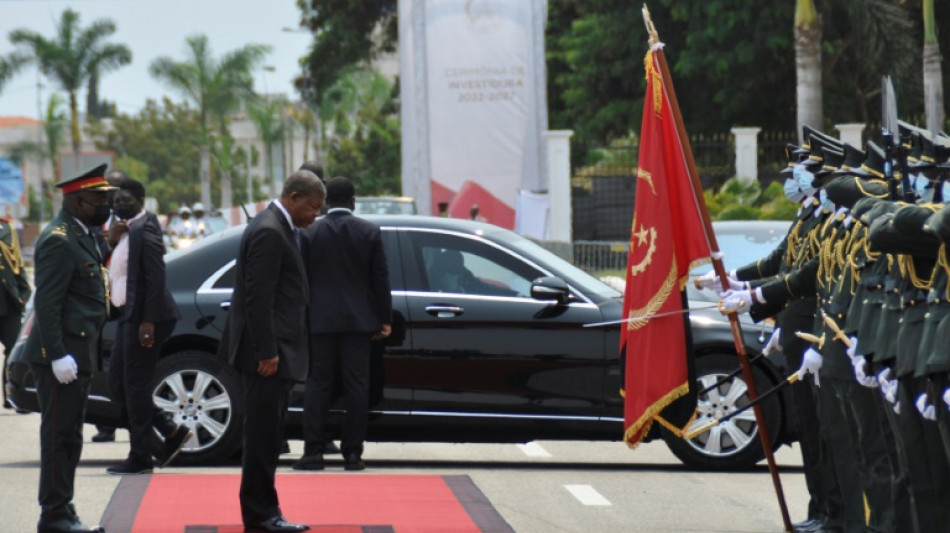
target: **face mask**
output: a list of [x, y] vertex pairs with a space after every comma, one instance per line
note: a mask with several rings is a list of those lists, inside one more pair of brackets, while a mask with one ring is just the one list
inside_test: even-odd
[[817, 189], [813, 186], [814, 180], [814, 176], [812, 173], [805, 169], [804, 165], [796, 165], [793, 169], [793, 175], [798, 182], [800, 190], [807, 196], [815, 193]]
[[793, 178], [787, 178], [784, 183], [783, 188], [786, 196], [792, 203], [798, 203], [802, 201], [805, 195], [799, 188], [797, 179]]
[[835, 207], [834, 203], [830, 200], [827, 197], [826, 191], [822, 188], [819, 193], [819, 198], [822, 210], [829, 212], [834, 211]]
[[[95, 209], [94, 213], [88, 222], [90, 226], [100, 226], [109, 220], [111, 213], [111, 209], [109, 204], [93, 204]], [[88, 204], [90, 202], [83, 202]]]
[[134, 217], [138, 212], [135, 206], [130, 204], [122, 204], [116, 206], [114, 210], [117, 217], [123, 220], [128, 220]]
[[935, 192], [930, 180], [923, 176], [917, 176], [913, 183], [914, 194], [921, 200], [925, 202], [931, 202]]

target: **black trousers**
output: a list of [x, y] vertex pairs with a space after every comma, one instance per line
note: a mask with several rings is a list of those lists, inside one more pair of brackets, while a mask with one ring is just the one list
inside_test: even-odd
[[920, 532], [946, 531], [950, 524], [950, 471], [937, 424], [922, 417], [916, 408], [915, 402], [918, 395], [926, 390], [926, 379], [907, 376], [899, 379], [898, 394], [900, 409], [897, 421], [907, 454], [909, 486]]
[[[810, 496], [808, 511], [808, 518], [819, 518], [826, 517], [841, 519], [841, 496], [829, 449], [821, 434], [816, 390], [811, 377], [790, 387], [791, 402], [790, 407], [794, 412], [799, 445], [802, 455], [806, 486]], [[800, 368], [807, 343], [793, 336], [783, 348], [789, 369], [794, 370]], [[810, 324], [792, 321], [791, 317], [784, 317], [781, 327], [795, 328], [790, 331], [804, 330], [810, 332]]]
[[81, 455], [83, 443], [82, 432], [85, 407], [90, 388], [90, 377], [84, 374], [69, 384], [60, 384], [49, 365], [31, 364], [31, 370], [34, 378], [41, 411], [39, 501], [42, 512], [41, 519], [51, 521], [74, 516], [71, 504], [73, 499], [75, 474]]
[[242, 475], [239, 494], [242, 518], [245, 525], [255, 524], [282, 514], [275, 485], [275, 477], [283, 435], [283, 430], [289, 390], [292, 384], [291, 380], [274, 376], [264, 378], [252, 370], [242, 370], [245, 412], [243, 434]]
[[130, 458], [146, 463], [151, 463], [153, 456], [159, 452], [153, 448], [152, 430], [153, 426], [162, 436], [167, 436], [177, 427], [171, 415], [155, 405], [153, 399], [152, 383], [162, 347], [174, 328], [176, 321], [156, 323], [154, 329], [155, 341], [150, 349], [142, 347], [139, 341], [138, 332], [139, 324], [124, 321], [119, 324], [109, 363], [109, 383], [113, 399], [123, 405], [122, 415], [130, 432]]
[[371, 333], [330, 333], [311, 335], [311, 372], [306, 384], [304, 403], [304, 422], [305, 454], [310, 455], [324, 452], [324, 429], [334, 393], [334, 375], [339, 367], [346, 410], [346, 415], [341, 436], [341, 450], [344, 456], [349, 453], [362, 454], [366, 434], [369, 398]]
[[860, 471], [859, 456], [854, 446], [852, 436], [856, 431], [851, 421], [846, 418], [840, 403], [837, 385], [841, 382], [833, 379], [821, 379], [818, 389], [818, 400], [822, 437], [827, 443], [839, 489], [841, 501], [840, 524], [846, 533], [865, 531], [865, 515]]
[[[21, 327], [21, 314], [16, 313], [0, 317], [0, 342], [3, 346], [4, 352], [7, 358], [12, 351]], [[7, 377], [6, 358], [3, 359], [2, 366], [2, 381], [0, 381], [0, 386], [4, 402], [6, 399], [6, 387]]]

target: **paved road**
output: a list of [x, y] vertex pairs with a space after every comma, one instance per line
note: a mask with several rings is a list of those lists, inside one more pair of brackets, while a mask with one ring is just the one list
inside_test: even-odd
[[[467, 474], [518, 533], [600, 533], [731, 532], [758, 533], [783, 531], [770, 476], [765, 466], [748, 473], [707, 473], [688, 470], [660, 443], [649, 443], [631, 452], [621, 443], [543, 441], [522, 445], [414, 444], [368, 444], [365, 456], [369, 467], [364, 474]], [[37, 491], [39, 414], [21, 415], [0, 408], [0, 532], [33, 532], [38, 515]], [[120, 429], [117, 443], [88, 443], [95, 427], [86, 426], [87, 441], [77, 476], [77, 506], [86, 523], [99, 521], [119, 479], [104, 472], [105, 467], [125, 457], [128, 434]], [[784, 447], [777, 455], [786, 496], [793, 522], [804, 518], [807, 502], [798, 451]], [[240, 468], [233, 465], [210, 468], [168, 468], [173, 473], [203, 472], [236, 473]], [[302, 442], [291, 442], [292, 453], [283, 457], [280, 469], [289, 473], [292, 462], [302, 451]], [[328, 472], [342, 473], [342, 461], [331, 456]]]

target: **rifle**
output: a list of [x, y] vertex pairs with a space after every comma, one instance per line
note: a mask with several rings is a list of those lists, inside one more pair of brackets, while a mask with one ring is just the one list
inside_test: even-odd
[[[897, 115], [897, 97], [890, 76], [883, 76], [882, 81], [882, 136], [884, 143], [885, 157], [884, 171], [888, 186], [891, 199], [896, 201], [902, 199], [913, 204], [914, 198], [909, 179], [909, 170], [907, 164], [907, 151], [901, 143], [900, 132]], [[896, 179], [894, 173], [894, 166], [895, 160], [899, 168], [900, 180]], [[903, 194], [898, 191], [899, 183]]]

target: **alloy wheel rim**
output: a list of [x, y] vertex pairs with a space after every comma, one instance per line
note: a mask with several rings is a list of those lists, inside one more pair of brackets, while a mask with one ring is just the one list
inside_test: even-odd
[[[725, 457], [737, 454], [752, 444], [757, 436], [758, 430], [753, 409], [749, 409], [733, 418], [719, 424], [688, 441], [691, 447], [704, 455], [716, 457]], [[749, 403], [748, 389], [744, 380], [738, 377], [733, 377], [697, 398], [697, 415], [686, 431], [697, 429], [736, 411]], [[703, 375], [698, 379], [700, 390], [704, 390], [727, 376], [723, 373]]]
[[153, 394], [153, 400], [156, 406], [173, 415], [176, 423], [185, 425], [193, 430], [192, 436], [183, 444], [182, 452], [200, 452], [217, 444], [230, 426], [233, 412], [231, 399], [222, 382], [209, 373], [199, 370], [181, 370], [167, 376], [157, 385]]

